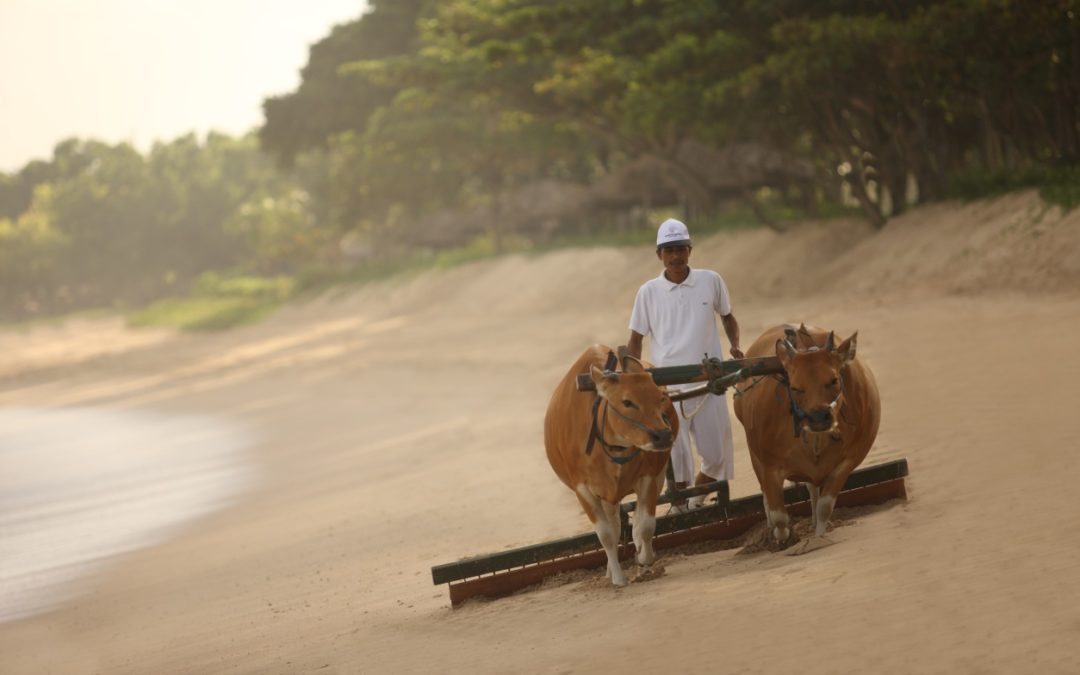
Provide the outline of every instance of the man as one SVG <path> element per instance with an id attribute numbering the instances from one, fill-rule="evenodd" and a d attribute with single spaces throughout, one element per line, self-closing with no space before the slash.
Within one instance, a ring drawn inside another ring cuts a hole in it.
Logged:
<path id="1" fill-rule="evenodd" d="M 714 315 L 719 314 L 734 358 L 745 358 L 739 346 L 739 326 L 732 312 L 728 290 L 722 278 L 715 271 L 689 268 L 689 259 L 692 249 L 688 227 L 677 219 L 667 219 L 658 228 L 656 253 L 664 268 L 663 273 L 642 285 L 637 294 L 630 321 L 629 352 L 640 359 L 644 336 L 651 335 L 651 360 L 655 366 L 699 364 L 705 356 L 722 358 L 722 347 Z M 693 475 L 692 437 L 701 459 L 701 467 L 694 480 L 695 485 L 733 478 L 733 438 L 726 396 L 707 395 L 675 404 L 680 420 L 680 430 L 670 456 L 677 488 L 687 487 Z M 704 504 L 704 497 L 697 497 L 686 503 L 672 504 L 676 512 Z"/>

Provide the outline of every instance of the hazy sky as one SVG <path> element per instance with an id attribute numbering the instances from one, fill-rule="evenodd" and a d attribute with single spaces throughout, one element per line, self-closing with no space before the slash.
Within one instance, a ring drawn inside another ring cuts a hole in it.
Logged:
<path id="1" fill-rule="evenodd" d="M 73 136 L 113 142 L 128 140 L 144 151 L 155 140 L 169 140 L 190 131 L 216 130 L 240 135 L 262 122 L 261 103 L 266 96 L 291 91 L 299 82 L 299 69 L 306 63 L 308 46 L 326 35 L 333 25 L 360 16 L 365 0 L 0 0 L 0 171 L 13 171 L 35 158 L 49 158 L 57 141 Z"/>

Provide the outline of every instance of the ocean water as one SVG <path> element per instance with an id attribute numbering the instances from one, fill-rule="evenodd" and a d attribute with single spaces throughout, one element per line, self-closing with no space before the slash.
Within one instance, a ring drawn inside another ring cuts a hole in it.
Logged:
<path id="1" fill-rule="evenodd" d="M 0 623 L 28 616 L 78 598 L 86 589 L 87 579 L 122 554 L 166 540 L 198 518 L 225 506 L 253 484 L 255 473 L 247 452 L 256 440 L 250 430 L 217 417 L 176 415 L 89 408 L 4 408 L 0 410 Z"/>

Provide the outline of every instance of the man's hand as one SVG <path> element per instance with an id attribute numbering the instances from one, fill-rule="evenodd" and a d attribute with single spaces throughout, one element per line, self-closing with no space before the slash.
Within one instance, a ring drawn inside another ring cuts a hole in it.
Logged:
<path id="1" fill-rule="evenodd" d="M 731 346 L 730 352 L 733 358 L 738 359 L 746 358 L 743 352 L 739 347 L 740 339 L 740 332 L 738 323 L 733 313 L 721 316 L 721 321 L 728 339 L 728 342 Z"/>
<path id="2" fill-rule="evenodd" d="M 643 338 L 644 336 L 632 330 L 627 344 L 628 352 L 630 355 L 640 360 L 642 357 Z"/>

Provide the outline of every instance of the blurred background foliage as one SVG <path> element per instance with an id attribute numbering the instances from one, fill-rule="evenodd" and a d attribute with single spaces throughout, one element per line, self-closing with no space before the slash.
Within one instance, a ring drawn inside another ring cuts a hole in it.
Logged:
<path id="1" fill-rule="evenodd" d="M 154 323 L 184 296 L 199 300 L 176 325 L 204 328 L 257 316 L 302 288 L 389 274 L 392 270 L 605 237 L 647 244 L 656 213 L 674 213 L 709 228 L 754 222 L 779 229 L 794 219 L 854 209 L 876 227 L 916 203 L 953 197 L 972 198 L 1024 187 L 1038 187 L 1046 199 L 1070 208 L 1080 201 L 1080 0 L 908 0 L 371 0 L 367 11 L 314 44 L 297 90 L 264 101 L 265 124 L 244 138 L 185 136 L 140 153 L 128 145 L 73 139 L 58 143 L 52 157 L 0 176 L 0 318 L 15 319 L 101 306 L 144 307 L 137 321 Z"/>

